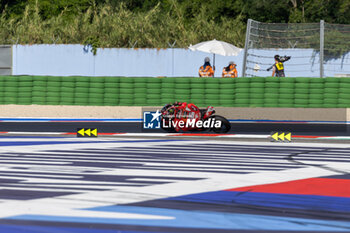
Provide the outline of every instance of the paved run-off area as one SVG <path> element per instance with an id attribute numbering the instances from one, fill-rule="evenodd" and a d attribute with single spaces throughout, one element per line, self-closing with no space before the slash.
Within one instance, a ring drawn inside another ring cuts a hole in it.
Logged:
<path id="1" fill-rule="evenodd" d="M 102 138 L 0 137 L 0 232 L 13 233 L 43 233 L 80 232 L 84 233 L 135 232 L 291 232 L 350 232 L 350 145 L 343 144 L 279 143 L 190 140 Z"/>

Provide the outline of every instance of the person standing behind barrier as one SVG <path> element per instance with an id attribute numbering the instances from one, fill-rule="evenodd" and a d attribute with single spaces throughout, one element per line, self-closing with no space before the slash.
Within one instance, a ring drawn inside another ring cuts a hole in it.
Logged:
<path id="1" fill-rule="evenodd" d="M 232 61 L 230 61 L 228 66 L 223 68 L 222 75 L 222 77 L 230 77 L 234 78 L 238 77 L 238 73 L 236 68 L 236 64 Z"/>
<path id="2" fill-rule="evenodd" d="M 212 66 L 211 66 L 209 57 L 206 57 L 204 60 L 204 65 L 199 68 L 199 77 L 213 77 L 214 75 L 215 66 L 214 68 L 214 70 Z"/>
<path id="3" fill-rule="evenodd" d="M 284 67 L 283 63 L 291 58 L 290 56 L 286 56 L 280 57 L 279 55 L 275 55 L 274 57 L 275 61 L 275 64 L 271 67 L 266 70 L 269 71 L 272 67 L 273 72 L 272 73 L 272 77 L 276 76 L 277 77 L 285 77 L 284 68 Z"/>

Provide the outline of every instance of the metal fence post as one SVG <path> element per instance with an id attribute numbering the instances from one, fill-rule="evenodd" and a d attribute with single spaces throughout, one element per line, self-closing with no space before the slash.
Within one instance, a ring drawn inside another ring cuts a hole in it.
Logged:
<path id="1" fill-rule="evenodd" d="M 321 20 L 320 23 L 320 78 L 323 78 L 324 76 L 324 20 Z"/>
<path id="2" fill-rule="evenodd" d="M 246 75 L 246 66 L 248 51 L 248 46 L 249 42 L 250 34 L 252 19 L 248 19 L 246 33 L 245 43 L 244 52 L 243 62 L 242 71 L 242 77 L 245 77 Z"/>

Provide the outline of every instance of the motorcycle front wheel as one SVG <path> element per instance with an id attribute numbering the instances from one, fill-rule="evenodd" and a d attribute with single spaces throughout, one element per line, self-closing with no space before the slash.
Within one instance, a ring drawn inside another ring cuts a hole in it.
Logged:
<path id="1" fill-rule="evenodd" d="M 230 131 L 231 127 L 231 125 L 227 119 L 221 116 L 217 115 L 210 117 L 211 118 L 215 119 L 215 121 L 221 121 L 221 126 L 222 127 L 218 128 L 213 127 L 211 130 L 216 133 L 226 133 Z"/>

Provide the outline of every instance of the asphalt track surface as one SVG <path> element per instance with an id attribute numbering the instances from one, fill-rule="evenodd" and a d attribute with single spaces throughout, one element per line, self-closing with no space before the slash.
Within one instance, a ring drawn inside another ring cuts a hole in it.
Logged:
<path id="1" fill-rule="evenodd" d="M 166 132 L 161 130 L 146 130 L 142 128 L 142 123 L 138 122 L 0 122 L 0 132 L 7 132 L 5 131 L 15 132 L 75 132 L 77 128 L 97 128 L 100 133 L 133 133 L 144 132 L 142 133 Z M 292 132 L 293 134 L 306 135 L 338 136 L 350 136 L 350 124 L 317 124 L 295 123 L 231 123 L 231 129 L 229 133 L 238 134 L 269 134 L 273 131 L 279 131 Z"/>
<path id="2" fill-rule="evenodd" d="M 245 233 L 318 232 L 350 232 L 350 144 L 310 144 L 298 143 L 277 145 L 269 142 L 243 142 L 152 139 L 102 138 L 17 137 L 6 137 L 0 137 L 0 232 L 13 233 L 152 233 L 179 233 L 212 233 L 241 232 Z"/>

